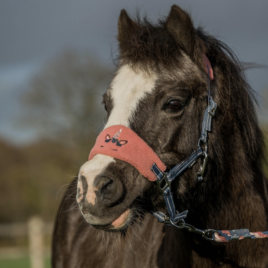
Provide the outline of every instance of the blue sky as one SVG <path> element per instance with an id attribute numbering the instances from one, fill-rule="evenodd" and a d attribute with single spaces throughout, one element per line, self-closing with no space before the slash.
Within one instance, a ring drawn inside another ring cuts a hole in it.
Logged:
<path id="1" fill-rule="evenodd" d="M 115 37 L 117 32 L 117 20 L 121 9 L 125 8 L 130 14 L 134 14 L 138 8 L 142 14 L 146 14 L 153 20 L 167 15 L 172 5 L 176 4 L 190 12 L 196 26 L 201 25 L 211 34 L 220 39 L 232 48 L 242 61 L 251 62 L 268 65 L 268 32 L 267 28 L 268 22 L 268 0 L 252 0 L 203 0 L 171 1 L 149 0 L 145 1 L 137 0 L 128 1 L 118 0 L 109 1 L 99 0 L 48 0 L 44 1 L 38 0 L 0 0 L 0 136 L 17 143 L 29 142 L 37 136 L 33 131 L 19 131 L 16 124 L 22 108 L 19 103 L 20 98 L 29 89 L 29 81 L 41 68 L 46 62 L 68 49 L 88 51 L 97 57 L 100 61 L 112 65 L 111 51 L 116 51 L 117 46 Z M 268 89 L 268 69 L 255 69 L 247 72 L 248 78 L 254 89 L 262 96 L 265 89 Z"/>

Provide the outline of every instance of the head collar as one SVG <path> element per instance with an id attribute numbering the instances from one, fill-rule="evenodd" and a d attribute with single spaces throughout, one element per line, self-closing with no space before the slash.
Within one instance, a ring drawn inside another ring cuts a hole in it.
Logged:
<path id="1" fill-rule="evenodd" d="M 166 168 L 165 164 L 161 161 L 157 155 L 147 143 L 142 139 L 131 129 L 121 125 L 117 125 L 109 127 L 103 130 L 98 137 L 96 143 L 90 153 L 89 160 L 91 160 L 95 155 L 100 154 L 111 156 L 129 163 L 133 166 L 146 178 L 151 181 L 156 181 L 159 189 L 165 200 L 168 209 L 169 217 L 162 212 L 153 212 L 153 214 L 161 222 L 177 226 L 176 223 L 184 223 L 184 219 L 187 215 L 188 211 L 180 213 L 175 209 L 175 207 L 171 190 L 171 182 L 188 168 L 192 167 L 199 157 L 203 157 L 203 163 L 198 174 L 198 181 L 203 180 L 203 175 L 205 170 L 207 159 L 207 132 L 211 130 L 211 126 L 212 116 L 214 116 L 217 105 L 213 100 L 210 94 L 210 81 L 214 79 L 213 71 L 210 63 L 206 55 L 203 56 L 206 71 L 208 78 L 208 105 L 205 111 L 202 124 L 201 136 L 198 142 L 197 150 L 192 153 L 187 159 L 177 165 L 171 170 L 169 172 L 165 172 Z M 202 149 L 201 142 L 205 145 L 205 150 Z"/>

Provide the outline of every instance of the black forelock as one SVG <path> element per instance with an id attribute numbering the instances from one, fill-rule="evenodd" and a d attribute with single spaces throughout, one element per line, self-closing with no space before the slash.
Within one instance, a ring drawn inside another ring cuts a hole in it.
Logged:
<path id="1" fill-rule="evenodd" d="M 139 15 L 137 15 L 135 21 L 137 23 L 138 27 L 126 38 L 118 36 L 118 38 L 120 49 L 120 59 L 126 62 L 131 63 L 134 67 L 137 63 L 140 67 L 145 68 L 160 67 L 160 65 L 167 67 L 167 68 L 178 64 L 178 58 L 181 54 L 181 50 L 176 42 L 168 32 L 165 27 L 165 21 L 161 20 L 154 24 L 152 23 L 146 18 L 141 19 Z"/>

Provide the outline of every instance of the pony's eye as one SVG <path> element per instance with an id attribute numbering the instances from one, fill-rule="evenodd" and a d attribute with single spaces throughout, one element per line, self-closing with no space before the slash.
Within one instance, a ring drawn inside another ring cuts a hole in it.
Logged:
<path id="1" fill-rule="evenodd" d="M 173 100 L 169 101 L 166 105 L 166 109 L 167 108 L 172 111 L 178 111 L 183 108 L 184 104 L 184 103 L 178 100 Z"/>

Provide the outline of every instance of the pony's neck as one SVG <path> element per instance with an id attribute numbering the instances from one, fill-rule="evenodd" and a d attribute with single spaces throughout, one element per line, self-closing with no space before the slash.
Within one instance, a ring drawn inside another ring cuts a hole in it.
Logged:
<path id="1" fill-rule="evenodd" d="M 214 97 L 218 105 L 216 116 L 213 118 L 212 127 L 212 131 L 209 135 L 208 152 L 209 158 L 207 179 L 198 191 L 199 202 L 203 205 L 195 204 L 199 211 L 199 217 L 206 228 L 234 229 L 243 228 L 247 228 L 257 230 L 262 230 L 267 229 L 268 204 L 267 189 L 267 182 L 264 176 L 262 165 L 264 144 L 263 141 L 262 133 L 259 127 L 253 100 L 251 94 L 250 88 L 239 71 L 235 66 L 233 62 L 229 62 L 230 69 L 233 68 L 233 73 L 218 66 L 216 74 L 218 80 L 213 87 Z"/>
<path id="2" fill-rule="evenodd" d="M 246 151 L 240 148 L 241 144 L 234 141 L 232 151 L 237 153 L 230 154 L 231 152 L 226 151 L 226 155 L 230 158 L 225 160 L 226 165 L 222 168 L 220 163 L 215 165 L 213 158 L 218 159 L 212 155 L 210 169 L 207 180 L 204 184 L 199 186 L 204 188 L 199 190 L 200 194 L 199 204 L 195 203 L 194 215 L 191 217 L 200 222 L 203 228 L 224 229 L 232 229 L 247 228 L 251 230 L 258 231 L 268 230 L 267 218 L 268 214 L 268 197 L 267 193 L 268 185 L 261 168 L 261 163 L 257 163 L 253 161 L 247 156 Z"/>

